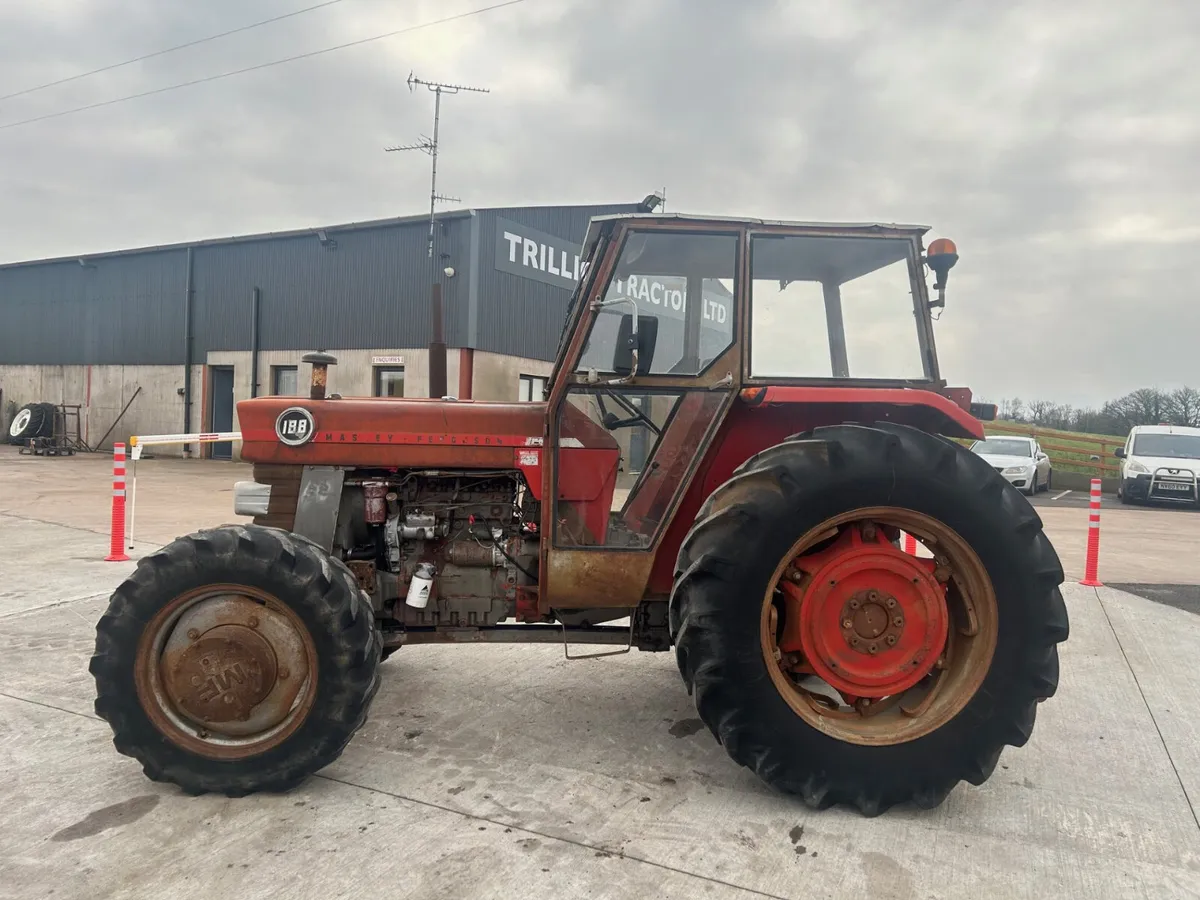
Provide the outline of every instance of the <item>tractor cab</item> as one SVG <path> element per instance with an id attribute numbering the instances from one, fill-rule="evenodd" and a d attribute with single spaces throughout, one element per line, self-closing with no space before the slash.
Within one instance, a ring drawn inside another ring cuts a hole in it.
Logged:
<path id="1" fill-rule="evenodd" d="M 573 298 L 549 392 L 549 428 L 555 504 L 551 557 L 573 562 L 562 569 L 576 571 L 574 550 L 600 547 L 642 550 L 652 547 L 699 466 L 714 467 L 706 452 L 735 403 L 751 404 L 771 391 L 847 387 L 942 390 L 923 268 L 927 261 L 937 271 L 941 288 L 952 259 L 926 259 L 921 245 L 925 227 L 890 225 L 837 226 L 660 215 L 628 215 L 594 220 L 584 246 L 585 274 Z M 804 428 L 801 417 L 761 416 L 760 423 L 789 429 L 780 438 Z M 598 473 L 575 462 L 581 453 L 613 467 Z M 733 469 L 717 460 L 714 477 L 724 479 Z M 635 569 L 645 566 L 648 557 L 640 553 L 630 561 Z M 596 491 L 580 491 L 580 478 L 589 478 Z"/>

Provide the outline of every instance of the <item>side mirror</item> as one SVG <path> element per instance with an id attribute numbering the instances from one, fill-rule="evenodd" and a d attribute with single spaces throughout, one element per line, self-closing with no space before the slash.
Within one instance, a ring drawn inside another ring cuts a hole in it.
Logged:
<path id="1" fill-rule="evenodd" d="M 1122 446 L 1115 449 L 1113 454 L 1115 458 L 1120 459 L 1125 459 L 1127 455 L 1125 448 Z"/>
<path id="2" fill-rule="evenodd" d="M 970 403 L 970 414 L 977 419 L 983 421 L 995 421 L 997 413 L 997 408 L 996 404 L 980 403 Z"/>
<path id="3" fill-rule="evenodd" d="M 619 324 L 612 368 L 615 374 L 626 377 L 634 377 L 638 372 L 645 373 L 650 371 L 657 342 L 658 317 L 638 315 L 635 332 L 633 314 L 623 314 Z"/>

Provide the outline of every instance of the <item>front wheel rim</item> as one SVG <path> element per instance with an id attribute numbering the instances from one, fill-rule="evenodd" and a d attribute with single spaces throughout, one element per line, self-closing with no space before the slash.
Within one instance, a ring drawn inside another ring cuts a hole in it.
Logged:
<path id="1" fill-rule="evenodd" d="M 213 760 L 234 760 L 256 755 L 280 745 L 302 725 L 313 705 L 318 679 L 317 654 L 309 631 L 289 607 L 267 592 L 241 585 L 212 585 L 181 594 L 164 606 L 147 624 L 140 639 L 135 662 L 135 686 L 141 707 L 156 728 L 175 745 Z"/>
<path id="2" fill-rule="evenodd" d="M 764 659 L 773 684 L 796 714 L 823 733 L 852 744 L 881 746 L 908 742 L 933 732 L 961 712 L 982 684 L 994 655 L 998 630 L 998 609 L 991 579 L 975 551 L 948 525 L 922 513 L 902 508 L 874 507 L 845 513 L 822 522 L 794 543 L 772 574 L 762 605 L 760 631 Z M 908 555 L 899 546 L 902 532 L 917 538 L 918 556 Z"/>

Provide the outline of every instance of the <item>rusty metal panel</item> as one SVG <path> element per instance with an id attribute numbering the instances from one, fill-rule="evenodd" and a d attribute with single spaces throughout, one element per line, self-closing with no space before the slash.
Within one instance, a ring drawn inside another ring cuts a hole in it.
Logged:
<path id="1" fill-rule="evenodd" d="M 604 608 L 636 606 L 642 599 L 655 557 L 653 553 L 609 550 L 563 550 L 551 547 L 548 554 L 548 576 L 541 579 L 543 583 L 552 586 L 553 598 L 542 598 L 542 606 L 566 609 L 590 607 Z"/>

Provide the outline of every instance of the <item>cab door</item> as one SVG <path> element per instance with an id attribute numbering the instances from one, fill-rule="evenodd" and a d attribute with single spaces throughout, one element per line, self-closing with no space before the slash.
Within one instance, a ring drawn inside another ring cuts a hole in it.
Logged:
<path id="1" fill-rule="evenodd" d="M 565 358 L 561 361 L 550 396 L 542 513 L 543 549 L 541 595 L 544 607 L 633 607 L 642 599 L 663 533 L 740 386 L 739 301 L 744 238 L 740 230 L 715 231 L 681 226 L 677 220 L 644 225 L 633 220 L 615 239 L 607 259 L 601 261 Z"/>

